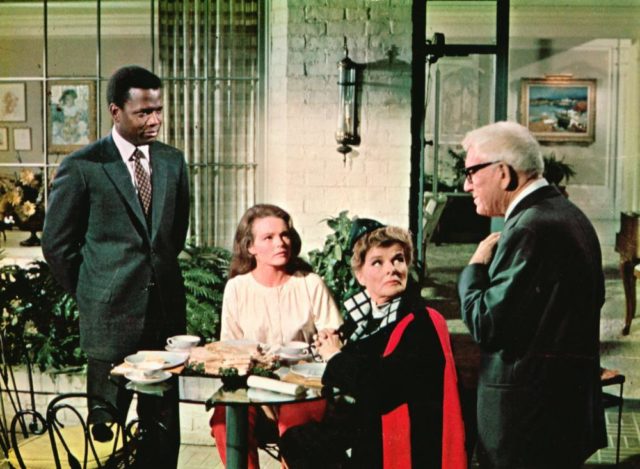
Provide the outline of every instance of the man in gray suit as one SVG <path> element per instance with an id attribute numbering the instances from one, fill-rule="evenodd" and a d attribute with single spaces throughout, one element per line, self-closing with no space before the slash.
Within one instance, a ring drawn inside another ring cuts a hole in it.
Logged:
<path id="1" fill-rule="evenodd" d="M 511 122 L 498 122 L 470 132 L 462 142 L 467 153 L 465 190 L 473 195 L 478 214 L 491 217 L 506 216 L 502 233 L 493 233 L 481 242 L 460 277 L 458 288 L 463 319 L 482 352 L 478 389 L 478 458 L 483 468 L 518 469 L 577 469 L 596 449 L 607 445 L 601 396 L 599 353 L 599 328 L 600 310 L 604 302 L 604 283 L 599 242 L 592 225 L 582 212 L 542 177 L 544 167 L 539 144 L 525 127 Z"/>
<path id="2" fill-rule="evenodd" d="M 80 344 L 88 356 L 87 389 L 90 394 L 104 397 L 125 415 L 131 402 L 132 394 L 108 381 L 109 370 L 127 355 L 142 349 L 163 349 L 168 336 L 185 332 L 186 323 L 184 286 L 177 258 L 184 245 L 189 219 L 189 194 L 187 168 L 181 151 L 156 141 L 162 121 L 162 95 L 160 78 L 147 70 L 134 65 L 117 70 L 108 83 L 107 97 L 114 126 L 110 134 L 65 158 L 59 168 L 53 182 L 42 238 L 43 253 L 56 280 L 76 298 L 80 314 Z M 163 430 L 151 436 L 153 451 L 141 456 L 149 467 L 176 467 L 179 448 L 178 396 L 176 390 L 161 399 L 140 397 L 138 407 L 140 418 L 153 418 Z"/>

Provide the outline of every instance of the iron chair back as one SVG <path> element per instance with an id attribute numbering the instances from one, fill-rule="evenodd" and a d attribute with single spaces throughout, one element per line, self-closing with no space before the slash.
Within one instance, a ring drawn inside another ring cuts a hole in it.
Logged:
<path id="1" fill-rule="evenodd" d="M 37 412 L 32 370 L 27 356 L 25 367 L 27 378 L 27 387 L 21 389 L 16 378 L 13 367 L 13 361 L 15 357 L 10 356 L 10 349 L 3 331 L 0 335 L 0 448 L 7 459 L 11 451 L 15 444 L 11 437 L 12 432 L 18 434 L 24 439 L 32 435 L 42 435 L 46 430 L 44 426 L 45 419 Z"/>
<path id="2" fill-rule="evenodd" d="M 54 458 L 57 468 L 68 467 L 75 469 L 91 467 L 106 467 L 111 468 L 128 467 L 132 464 L 135 453 L 133 445 L 127 445 L 127 437 L 125 429 L 125 424 L 116 408 L 108 402 L 97 396 L 90 396 L 85 393 L 66 393 L 58 396 L 51 400 L 47 408 L 46 420 Z M 97 414 L 108 418 L 111 437 L 107 442 L 97 442 L 92 435 L 90 423 Z M 92 404 L 88 409 L 85 417 L 74 404 L 79 401 L 86 403 L 90 399 Z M 65 430 L 76 427 L 77 431 L 70 433 Z M 78 434 L 81 437 L 78 442 Z"/>

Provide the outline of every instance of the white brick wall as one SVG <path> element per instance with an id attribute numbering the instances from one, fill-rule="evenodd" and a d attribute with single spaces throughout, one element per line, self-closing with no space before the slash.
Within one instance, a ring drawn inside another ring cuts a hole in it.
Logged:
<path id="1" fill-rule="evenodd" d="M 291 213 L 303 240 L 303 253 L 322 245 L 329 230 L 321 221 L 347 209 L 351 215 L 379 218 L 383 222 L 407 226 L 410 166 L 411 0 L 337 0 L 328 2 L 317 0 L 273 0 L 270 11 L 269 102 L 267 156 L 260 170 L 262 184 L 258 200 L 281 205 Z M 347 37 L 350 58 L 365 66 L 360 107 L 360 131 L 362 142 L 348 157 L 344 165 L 334 136 L 337 116 L 337 62 L 343 58 L 343 36 Z"/>

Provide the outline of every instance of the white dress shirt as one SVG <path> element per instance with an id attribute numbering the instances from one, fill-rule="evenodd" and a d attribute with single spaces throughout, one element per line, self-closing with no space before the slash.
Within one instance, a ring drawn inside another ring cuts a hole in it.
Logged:
<path id="1" fill-rule="evenodd" d="M 150 154 L 149 149 L 149 145 L 136 146 L 125 139 L 119 134 L 114 126 L 112 129 L 112 137 L 121 157 L 129 172 L 133 184 L 137 191 L 137 186 L 134 173 L 134 167 L 135 163 L 130 159 L 137 147 L 145 156 L 146 157 L 140 160 L 144 170 L 151 176 Z"/>
<path id="2" fill-rule="evenodd" d="M 506 221 L 519 202 L 523 200 L 527 196 L 537 190 L 550 184 L 548 182 L 545 178 L 539 178 L 531 183 L 524 189 L 518 195 L 509 205 L 507 209 L 504 217 Z"/>

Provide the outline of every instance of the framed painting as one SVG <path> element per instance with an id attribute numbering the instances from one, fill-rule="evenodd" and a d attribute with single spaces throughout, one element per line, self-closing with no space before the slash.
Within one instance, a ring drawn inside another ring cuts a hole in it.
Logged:
<path id="1" fill-rule="evenodd" d="M 95 82 L 88 80 L 66 81 L 49 81 L 47 92 L 49 99 L 48 128 L 48 153 L 69 153 L 81 148 L 96 139 L 96 115 Z"/>
<path id="2" fill-rule="evenodd" d="M 14 150 L 28 151 L 32 150 L 31 137 L 31 128 L 13 128 L 13 134 Z"/>
<path id="3" fill-rule="evenodd" d="M 521 96 L 520 123 L 528 128 L 540 142 L 561 142 L 590 143 L 595 140 L 596 92 L 596 79 L 575 79 L 569 75 L 550 75 L 543 78 L 522 78 L 521 83 Z"/>
<path id="4" fill-rule="evenodd" d="M 0 151 L 6 151 L 9 149 L 8 134 L 8 128 L 6 127 L 0 127 Z"/>
<path id="5" fill-rule="evenodd" d="M 26 104 L 25 83 L 0 83 L 0 121 L 7 122 L 26 122 Z"/>

